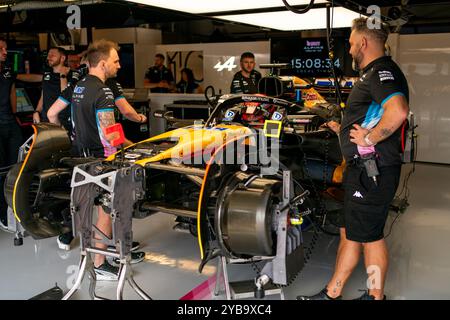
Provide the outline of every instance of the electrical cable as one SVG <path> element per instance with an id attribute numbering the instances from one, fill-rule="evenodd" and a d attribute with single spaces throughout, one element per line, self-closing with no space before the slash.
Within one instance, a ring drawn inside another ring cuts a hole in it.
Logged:
<path id="1" fill-rule="evenodd" d="M 298 9 L 288 4 L 287 0 L 282 0 L 286 8 L 290 11 L 296 14 L 303 14 L 309 11 L 314 5 L 314 0 L 311 0 L 310 2 L 306 7 L 302 9 Z"/>
<path id="2" fill-rule="evenodd" d="M 385 239 L 386 239 L 390 236 L 394 225 L 397 221 L 401 214 L 400 212 L 398 213 L 397 214 L 390 226 L 390 229 L 388 233 L 384 238 Z"/>
<path id="3" fill-rule="evenodd" d="M 334 64 L 334 58 L 333 47 L 330 40 L 331 36 L 333 30 L 332 25 L 330 27 L 330 22 L 333 23 L 334 16 L 334 1 L 332 1 L 331 8 L 331 10 L 329 5 L 327 5 L 326 10 L 327 13 L 326 16 L 327 21 L 326 25 L 327 29 L 326 35 L 327 33 L 327 43 L 329 54 L 330 63 L 330 67 L 334 80 L 336 97 L 338 101 L 337 102 L 340 106 L 343 102 L 342 95 L 336 74 Z M 330 10 L 332 13 L 333 18 L 330 19 Z"/>
<path id="4" fill-rule="evenodd" d="M 332 8 L 331 13 L 331 18 L 329 37 L 331 37 L 333 29 L 334 19 L 334 8 L 335 8 L 334 4 L 334 0 L 332 0 L 332 5 L 331 3 Z"/>
<path id="5" fill-rule="evenodd" d="M 397 198 L 401 198 L 403 194 L 404 195 L 402 199 L 407 205 L 410 193 L 408 185 L 409 185 L 409 180 L 411 176 L 415 171 L 416 160 L 417 156 L 417 151 L 418 141 L 419 140 L 415 139 L 413 140 L 414 146 L 414 155 L 411 169 L 404 178 L 402 188 L 400 192 L 394 197 Z M 403 211 L 399 210 L 396 216 L 390 226 L 390 228 L 388 233 L 384 238 L 384 239 L 388 238 L 391 234 L 394 225 L 398 220 Z"/>
<path id="6" fill-rule="evenodd" d="M 211 97 L 216 97 L 215 89 L 214 87 L 210 85 L 211 86 L 206 87 L 204 91 L 204 95 L 207 102 L 212 108 L 215 108 L 217 104 L 217 102 L 210 98 L 209 94 L 208 96 L 209 91 L 211 91 Z"/>

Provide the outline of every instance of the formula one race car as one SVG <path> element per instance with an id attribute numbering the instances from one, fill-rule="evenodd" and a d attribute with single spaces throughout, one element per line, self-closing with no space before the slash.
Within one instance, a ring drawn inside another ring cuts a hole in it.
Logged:
<path id="1" fill-rule="evenodd" d="M 134 218 L 144 218 L 158 212 L 172 214 L 182 218 L 198 238 L 202 261 L 200 269 L 212 258 L 219 256 L 236 259 L 253 259 L 261 256 L 267 263 L 263 270 L 275 284 L 286 285 L 303 266 L 302 223 L 307 220 L 322 226 L 326 214 L 339 211 L 342 207 L 342 174 L 344 166 L 336 135 L 320 125 L 329 120 L 340 115 L 340 107 L 326 102 L 313 88 L 303 88 L 301 101 L 296 102 L 260 95 L 225 95 L 217 98 L 213 112 L 205 123 L 198 122 L 145 140 L 123 149 L 105 160 L 69 157 L 70 142 L 64 130 L 51 124 L 34 124 L 35 134 L 26 147 L 26 157 L 8 173 L 4 194 L 15 216 L 27 233 L 37 239 L 55 236 L 70 230 L 72 214 L 75 226 L 81 222 L 77 214 L 99 204 L 114 217 L 119 217 L 125 209 L 124 204 L 131 209 Z M 160 112 L 160 116 L 172 122 L 177 122 L 166 113 Z"/>

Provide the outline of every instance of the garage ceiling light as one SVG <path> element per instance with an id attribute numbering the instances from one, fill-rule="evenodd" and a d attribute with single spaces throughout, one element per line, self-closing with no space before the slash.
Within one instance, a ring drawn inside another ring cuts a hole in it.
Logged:
<path id="1" fill-rule="evenodd" d="M 234 15 L 227 15 L 215 16 L 214 18 L 253 25 L 273 29 L 284 31 L 322 29 L 326 28 L 326 8 L 318 8 L 316 9 L 312 9 L 306 13 L 301 15 L 295 14 L 289 11 L 248 14 Z M 359 17 L 360 14 L 341 7 L 334 8 L 333 28 L 351 27 L 352 20 Z"/>
<path id="2" fill-rule="evenodd" d="M 191 1 L 185 0 L 127 0 L 127 1 L 173 10 L 190 13 L 193 14 L 214 13 L 230 11 L 245 10 L 266 8 L 279 7 L 284 7 L 282 0 L 225 0 L 195 0 Z M 310 0 L 289 0 L 288 3 L 293 6 L 300 5 L 306 5 L 310 3 Z M 316 0 L 315 4 L 327 3 L 327 0 Z"/>

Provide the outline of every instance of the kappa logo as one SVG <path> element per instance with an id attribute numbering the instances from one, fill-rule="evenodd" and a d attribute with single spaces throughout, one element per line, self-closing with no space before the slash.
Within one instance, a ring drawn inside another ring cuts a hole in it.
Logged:
<path id="1" fill-rule="evenodd" d="M 355 194 L 354 192 L 353 197 L 361 198 L 362 200 L 363 196 L 359 191 L 355 191 Z"/>

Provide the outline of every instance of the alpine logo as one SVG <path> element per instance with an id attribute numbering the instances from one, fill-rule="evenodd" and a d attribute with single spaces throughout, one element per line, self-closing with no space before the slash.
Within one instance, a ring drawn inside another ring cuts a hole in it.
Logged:
<path id="1" fill-rule="evenodd" d="M 358 191 L 354 191 L 356 192 L 352 195 L 354 196 L 352 197 L 363 198 L 362 194 Z"/>
<path id="2" fill-rule="evenodd" d="M 220 60 L 213 68 L 218 70 L 216 71 L 220 72 L 226 69 L 229 71 L 232 71 L 233 69 L 237 67 L 237 66 L 235 63 L 235 57 L 230 57 L 227 61 L 222 64 Z"/>

